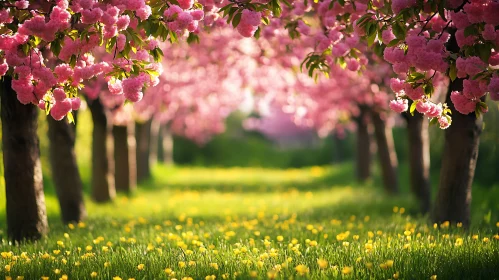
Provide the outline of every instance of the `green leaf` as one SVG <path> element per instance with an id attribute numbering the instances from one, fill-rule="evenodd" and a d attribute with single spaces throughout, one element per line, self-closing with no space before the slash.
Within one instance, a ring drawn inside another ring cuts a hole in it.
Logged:
<path id="1" fill-rule="evenodd" d="M 455 63 L 453 63 L 450 65 L 449 72 L 449 79 L 450 77 L 451 81 L 454 81 L 457 77 L 457 69 Z"/>
<path id="2" fill-rule="evenodd" d="M 62 48 L 60 40 L 56 39 L 50 43 L 50 49 L 51 51 L 56 57 L 59 56 L 60 52 Z"/>
<path id="3" fill-rule="evenodd" d="M 72 68 L 74 68 L 76 65 L 77 58 L 76 55 L 73 54 L 70 59 L 70 62 L 69 63 Z"/>
<path id="4" fill-rule="evenodd" d="M 478 55 L 482 60 L 483 61 L 488 64 L 489 59 L 491 55 L 491 51 L 492 49 L 490 45 L 488 44 L 478 44 L 476 45 L 475 46 L 475 50 Z"/>
<path id="5" fill-rule="evenodd" d="M 233 19 L 232 22 L 233 27 L 236 28 L 240 22 L 242 14 L 241 12 L 240 12 L 236 14 Z"/>
<path id="6" fill-rule="evenodd" d="M 393 39 L 392 42 L 391 40 L 387 46 L 388 47 L 390 47 L 398 45 L 401 41 L 400 39 Z"/>
<path id="7" fill-rule="evenodd" d="M 475 35 L 479 32 L 478 31 L 475 25 L 471 25 L 469 26 L 464 29 L 464 33 L 465 37 L 467 37 L 471 35 Z"/>
<path id="8" fill-rule="evenodd" d="M 345 4 L 345 0 L 338 0 L 338 3 L 342 6 L 346 5 Z"/>
<path id="9" fill-rule="evenodd" d="M 403 25 L 399 22 L 396 22 L 398 23 L 392 25 L 392 30 L 394 35 L 395 35 L 397 39 L 404 40 L 406 35 L 406 33 L 405 26 L 401 26 Z"/>
<path id="10" fill-rule="evenodd" d="M 254 35 L 255 38 L 258 39 L 260 38 L 261 31 L 260 27 L 258 27 Z"/>
<path id="11" fill-rule="evenodd" d="M 417 106 L 418 101 L 413 101 L 410 107 L 410 113 L 413 117 L 414 115 L 414 113 L 416 109 L 416 104 Z"/>
<path id="12" fill-rule="evenodd" d="M 72 112 L 68 112 L 67 115 L 67 116 L 69 123 L 75 123 L 74 116 L 73 118 Z"/>
<path id="13" fill-rule="evenodd" d="M 30 47 L 28 43 L 22 45 L 22 50 L 25 55 L 29 55 L 28 54 L 30 50 Z"/>

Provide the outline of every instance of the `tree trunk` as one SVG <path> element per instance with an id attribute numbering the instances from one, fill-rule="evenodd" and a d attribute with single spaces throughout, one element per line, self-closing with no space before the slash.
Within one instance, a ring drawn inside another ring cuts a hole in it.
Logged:
<path id="1" fill-rule="evenodd" d="M 153 166 L 157 163 L 158 159 L 159 148 L 158 146 L 160 135 L 159 136 L 161 123 L 157 120 L 153 120 L 151 124 L 150 135 L 150 144 L 149 163 L 152 167 Z"/>
<path id="2" fill-rule="evenodd" d="M 37 122 L 38 108 L 32 104 L 22 105 L 17 99 L 16 93 L 11 89 L 11 78 L 4 76 L 0 86 L 1 94 L 1 105 L 2 137 L 6 199 L 7 231 L 9 238 L 14 241 L 31 240 L 40 239 L 42 235 L 48 232 L 48 225 L 43 187 L 42 170 L 40 159 L 39 140 L 37 134 Z"/>
<path id="3" fill-rule="evenodd" d="M 360 109 L 360 115 L 357 117 L 355 119 L 357 126 L 356 149 L 356 168 L 357 180 L 360 182 L 364 182 L 371 177 L 371 165 L 372 157 L 371 140 L 369 130 L 370 125 L 368 108 L 361 106 Z"/>
<path id="4" fill-rule="evenodd" d="M 150 160 L 150 145 L 151 141 L 150 139 L 151 123 L 151 119 L 142 123 L 136 122 L 135 130 L 136 140 L 136 153 L 137 175 L 137 182 L 140 182 L 150 178 L 151 175 L 149 158 Z"/>
<path id="5" fill-rule="evenodd" d="M 414 116 L 406 114 L 407 127 L 408 131 L 409 151 L 410 184 L 411 191 L 418 201 L 421 213 L 426 214 L 430 209 L 431 194 L 430 183 L 430 153 L 429 144 L 428 121 L 422 114 L 415 112 Z"/>
<path id="6" fill-rule="evenodd" d="M 136 188 L 136 176 L 135 153 L 135 141 L 133 131 L 134 126 L 113 126 L 114 149 L 115 171 L 115 183 L 117 191 L 122 191 L 128 193 L 132 193 Z M 130 128 L 133 132 L 130 133 Z"/>
<path id="7" fill-rule="evenodd" d="M 59 121 L 54 120 L 52 117 L 48 116 L 48 133 L 50 141 L 50 160 L 52 168 L 52 175 L 59 202 L 63 223 L 78 222 L 86 217 L 86 211 L 83 199 L 83 186 L 79 172 L 74 149 L 75 143 L 76 125 L 68 123 L 66 119 Z M 74 112 L 75 119 L 76 121 L 76 112 Z"/>
<path id="8" fill-rule="evenodd" d="M 449 84 L 446 100 L 446 103 L 452 111 L 452 124 L 445 132 L 445 144 L 442 159 L 439 187 L 433 213 L 433 218 L 435 222 L 441 222 L 445 221 L 456 222 L 462 222 L 465 227 L 469 227 L 470 223 L 471 191 L 478 156 L 479 144 L 479 140 L 483 125 L 483 120 L 481 116 L 477 118 L 475 114 L 463 115 L 456 111 L 450 97 L 452 91 L 463 91 L 463 79 L 456 79 Z M 455 37 L 455 29 L 449 29 L 451 36 L 447 45 L 447 49 L 455 53 L 459 52 L 459 48 Z"/>
<path id="9" fill-rule="evenodd" d="M 397 171 L 398 163 L 394 143 L 392 131 L 391 127 L 387 126 L 385 121 L 381 117 L 379 113 L 373 112 L 372 116 L 373 122 L 375 129 L 375 133 L 376 141 L 378 148 L 378 156 L 381 168 L 384 186 L 386 192 L 390 194 L 394 194 L 398 193 L 399 189 Z"/>
<path id="10" fill-rule="evenodd" d="M 88 101 L 92 116 L 93 121 L 92 150 L 92 198 L 97 202 L 104 202 L 111 201 L 115 196 L 114 168 L 111 129 L 106 114 L 105 109 L 99 99 Z"/>
<path id="11" fill-rule="evenodd" d="M 166 125 L 162 125 L 160 129 L 160 133 L 158 149 L 158 161 L 167 165 L 173 165 L 173 137 L 170 130 L 169 129 Z"/>

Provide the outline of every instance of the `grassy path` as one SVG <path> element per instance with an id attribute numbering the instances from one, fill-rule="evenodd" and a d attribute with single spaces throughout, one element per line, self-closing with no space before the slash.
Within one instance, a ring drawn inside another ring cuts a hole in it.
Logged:
<path id="1" fill-rule="evenodd" d="M 468 232 L 454 225 L 431 225 L 422 217 L 412 215 L 413 205 L 409 199 L 384 197 L 375 187 L 349 184 L 348 167 L 341 166 L 332 168 L 315 168 L 290 170 L 275 170 L 248 168 L 217 169 L 156 167 L 155 179 L 142 185 L 133 197 L 120 196 L 114 203 L 102 205 L 87 202 L 90 217 L 86 222 L 76 225 L 61 225 L 57 217 L 57 202 L 51 193 L 47 195 L 48 211 L 51 215 L 51 234 L 36 244 L 13 246 L 4 240 L 0 245 L 0 279 L 191 279 L 244 279 L 249 278 L 372 279 L 499 279 L 499 239 L 496 221 L 475 221 L 476 226 Z"/>

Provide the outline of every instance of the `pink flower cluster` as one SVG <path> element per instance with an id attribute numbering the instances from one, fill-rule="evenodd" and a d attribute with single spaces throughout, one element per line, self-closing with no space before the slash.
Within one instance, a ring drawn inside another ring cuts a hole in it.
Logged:
<path id="1" fill-rule="evenodd" d="M 448 67 L 448 63 L 444 60 L 447 56 L 444 45 L 445 41 L 441 39 L 436 39 L 428 40 L 424 37 L 419 35 L 415 32 L 410 32 L 413 33 L 407 36 L 406 41 L 408 47 L 407 54 L 403 50 L 396 46 L 392 47 L 387 47 L 384 52 L 384 59 L 393 65 L 393 70 L 398 74 L 406 74 L 412 66 L 422 72 L 433 70 L 441 72 L 445 72 Z"/>
<path id="2" fill-rule="evenodd" d="M 168 28 L 173 31 L 179 34 L 183 33 L 186 29 L 190 32 L 197 33 L 199 32 L 199 21 L 204 18 L 204 12 L 201 10 L 185 10 L 181 7 L 177 5 L 172 5 L 164 11 L 164 16 L 168 22 Z M 191 4 L 188 0 L 187 3 L 185 1 L 181 3 L 185 7 L 190 7 L 186 9 L 189 9 L 193 6 Z"/>
<path id="3" fill-rule="evenodd" d="M 237 26 L 237 30 L 242 36 L 247 37 L 252 37 L 258 28 L 260 24 L 261 20 L 261 14 L 260 12 L 252 11 L 248 9 L 244 9 L 242 12 L 241 19 L 239 25 Z"/>

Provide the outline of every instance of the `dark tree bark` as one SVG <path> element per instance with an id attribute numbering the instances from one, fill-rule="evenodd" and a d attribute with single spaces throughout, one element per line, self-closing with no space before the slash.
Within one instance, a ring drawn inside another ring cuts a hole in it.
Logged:
<path id="1" fill-rule="evenodd" d="M 151 174 L 150 167 L 150 145 L 151 141 L 150 137 L 151 125 L 151 120 L 148 120 L 144 122 L 136 122 L 135 130 L 136 140 L 136 153 L 137 175 L 137 182 L 140 182 L 150 178 Z"/>
<path id="2" fill-rule="evenodd" d="M 379 113 L 373 111 L 372 118 L 375 129 L 375 133 L 376 141 L 378 148 L 378 158 L 380 163 L 382 174 L 385 191 L 390 194 L 394 194 L 398 193 L 399 189 L 398 179 L 397 172 L 398 164 L 397 157 L 394 144 L 393 136 L 391 127 L 387 126 L 385 121 L 381 117 Z"/>
<path id="3" fill-rule="evenodd" d="M 5 76 L 0 83 L 1 99 L 2 141 L 3 149 L 4 175 L 6 190 L 7 234 L 12 241 L 36 240 L 48 232 L 48 226 L 43 188 L 42 169 L 40 159 L 39 140 L 37 134 L 37 122 L 38 108 L 32 104 L 24 105 L 17 100 L 17 96 L 11 87 L 11 78 Z"/>
<path id="4" fill-rule="evenodd" d="M 135 153 L 135 141 L 133 131 L 134 126 L 113 126 L 114 150 L 115 172 L 115 180 L 116 190 L 130 193 L 136 189 L 136 176 Z M 130 128 L 132 131 L 130 134 Z"/>
<path id="5" fill-rule="evenodd" d="M 75 145 L 76 125 L 68 123 L 66 119 L 59 121 L 54 120 L 52 117 L 48 116 L 48 132 L 50 143 L 50 160 L 52 168 L 52 175 L 54 182 L 56 191 L 58 198 L 63 222 L 67 223 L 80 221 L 86 217 L 86 211 L 83 198 L 83 186 L 79 172 L 74 149 Z M 76 112 L 73 113 L 76 121 Z"/>
<path id="6" fill-rule="evenodd" d="M 430 186 L 430 153 L 429 144 L 428 121 L 422 114 L 415 112 L 414 117 L 409 114 L 404 114 L 407 124 L 409 148 L 410 187 L 411 191 L 418 201 L 420 210 L 423 214 L 430 212 L 431 191 Z"/>
<path id="7" fill-rule="evenodd" d="M 90 110 L 92 114 L 93 125 L 92 144 L 92 198 L 97 202 L 105 202 L 110 201 L 114 198 L 116 193 L 115 188 L 113 154 L 111 128 L 106 115 L 105 109 L 99 99 L 88 101 Z"/>
<path id="8" fill-rule="evenodd" d="M 167 165 L 172 165 L 174 161 L 173 160 L 173 137 L 169 129 L 166 125 L 164 125 L 160 127 L 160 128 L 158 148 L 158 161 Z"/>
<path id="9" fill-rule="evenodd" d="M 369 109 L 364 106 L 360 106 L 360 114 L 354 119 L 357 125 L 356 146 L 356 168 L 357 180 L 360 182 L 364 182 L 371 177 L 372 146 L 371 144 L 369 114 Z"/>
<path id="10" fill-rule="evenodd" d="M 480 135 L 483 127 L 483 121 L 482 117 L 478 117 L 474 114 L 463 115 L 456 111 L 450 97 L 452 91 L 463 91 L 463 79 L 456 79 L 449 84 L 446 100 L 446 103 L 452 111 L 452 123 L 450 127 L 445 130 L 444 150 L 442 156 L 442 163 L 440 177 L 439 187 L 433 211 L 433 218 L 435 222 L 441 222 L 445 221 L 456 222 L 462 222 L 464 227 L 469 227 L 470 221 L 471 194 L 472 186 L 478 155 Z M 447 49 L 455 53 L 459 52 L 459 48 L 455 37 L 455 30 L 450 29 L 451 36 L 447 45 Z"/>

